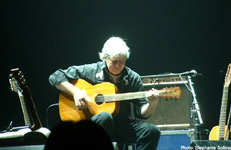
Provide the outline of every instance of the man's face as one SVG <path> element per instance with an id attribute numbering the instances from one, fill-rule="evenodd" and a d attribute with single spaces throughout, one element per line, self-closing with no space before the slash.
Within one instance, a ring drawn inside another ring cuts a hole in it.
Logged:
<path id="1" fill-rule="evenodd" d="M 119 75 L 121 73 L 125 66 L 126 61 L 126 57 L 124 56 L 119 56 L 117 57 L 112 57 L 106 58 L 104 59 L 108 68 L 109 72 L 113 75 Z"/>

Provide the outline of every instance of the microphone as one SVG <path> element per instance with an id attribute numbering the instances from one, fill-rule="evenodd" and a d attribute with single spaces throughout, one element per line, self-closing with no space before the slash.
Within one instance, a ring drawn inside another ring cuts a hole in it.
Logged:
<path id="1" fill-rule="evenodd" d="M 180 75 L 184 75 L 188 76 L 195 77 L 198 75 L 203 75 L 199 73 L 198 74 L 196 70 L 190 70 L 192 71 L 188 71 L 181 73 L 180 74 Z"/>

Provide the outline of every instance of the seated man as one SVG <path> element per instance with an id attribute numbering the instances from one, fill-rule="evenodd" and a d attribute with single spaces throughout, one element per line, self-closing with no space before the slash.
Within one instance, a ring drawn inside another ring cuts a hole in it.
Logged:
<path id="1" fill-rule="evenodd" d="M 91 100 L 85 92 L 77 87 L 70 83 L 71 80 L 76 79 L 82 79 L 94 85 L 95 84 L 105 82 L 110 82 L 116 85 L 120 93 L 135 92 L 143 91 L 143 85 L 140 76 L 135 72 L 131 69 L 125 65 L 128 58 L 130 54 L 128 45 L 119 37 L 111 37 L 106 41 L 102 50 L 99 54 L 99 56 L 102 61 L 96 63 L 77 66 L 72 66 L 65 70 L 59 69 L 49 76 L 49 81 L 51 85 L 64 92 L 73 96 L 75 103 L 76 107 L 83 110 L 87 108 L 87 102 Z M 137 143 L 137 150 L 152 150 L 157 148 L 158 143 L 160 135 L 160 131 L 158 127 L 142 120 L 132 120 L 131 115 L 131 107 L 130 103 L 134 103 L 134 112 L 136 117 L 143 119 L 148 118 L 154 111 L 159 99 L 159 95 L 156 89 L 151 89 L 148 93 L 146 98 L 135 99 L 128 101 L 124 101 L 120 102 L 120 108 L 119 113 L 115 116 L 109 113 L 105 112 L 100 113 L 92 116 L 91 120 L 95 122 L 104 128 L 104 129 L 114 141 L 128 143 L 126 142 Z"/>

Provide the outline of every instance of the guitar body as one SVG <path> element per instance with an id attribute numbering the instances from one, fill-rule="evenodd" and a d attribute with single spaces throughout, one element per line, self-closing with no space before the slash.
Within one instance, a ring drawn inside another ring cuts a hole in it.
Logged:
<path id="1" fill-rule="evenodd" d="M 118 91 L 115 85 L 111 83 L 107 82 L 101 83 L 96 85 L 92 85 L 84 80 L 80 79 L 76 80 L 73 80 L 72 84 L 78 88 L 85 91 L 86 93 L 92 101 L 93 102 L 88 102 L 88 108 L 83 110 L 79 110 L 76 106 L 73 97 L 63 92 L 60 93 L 59 98 L 59 108 L 61 119 L 61 120 L 66 121 L 71 121 L 76 122 L 82 120 L 89 119 L 94 115 L 103 112 L 107 112 L 113 114 L 113 115 L 118 113 L 119 111 L 119 102 L 112 102 L 108 103 L 96 104 L 95 100 L 96 96 L 100 95 L 113 94 L 117 93 Z"/>
<path id="2" fill-rule="evenodd" d="M 210 132 L 209 136 L 209 140 L 213 141 L 217 141 L 222 139 L 219 139 L 219 133 L 220 127 L 218 126 L 214 126 Z M 228 140 L 229 136 L 229 134 L 226 134 L 224 135 L 224 139 L 222 140 Z M 225 128 L 225 134 L 226 132 L 227 133 L 228 128 L 227 127 L 226 125 Z"/>

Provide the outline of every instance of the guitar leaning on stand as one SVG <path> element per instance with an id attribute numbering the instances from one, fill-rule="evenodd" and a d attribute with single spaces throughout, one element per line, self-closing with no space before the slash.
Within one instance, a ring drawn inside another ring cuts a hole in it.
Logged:
<path id="1" fill-rule="evenodd" d="M 217 140 L 215 141 L 222 140 L 228 140 L 230 131 L 229 132 L 229 127 L 227 126 L 225 122 L 226 122 L 226 114 L 227 110 L 228 98 L 229 86 L 231 82 L 231 64 L 229 64 L 226 75 L 225 79 L 225 83 L 224 83 L 222 99 L 220 112 L 219 125 L 220 126 L 217 126 L 213 127 L 211 131 L 209 136 L 209 140 Z M 229 122 L 228 124 L 230 124 Z"/>
<path id="2" fill-rule="evenodd" d="M 28 86 L 25 81 L 24 77 L 18 67 L 15 69 L 11 69 L 11 73 L 9 76 L 9 80 L 11 88 L 12 91 L 17 93 L 19 98 L 23 114 L 24 122 L 25 122 L 25 126 L 21 127 L 16 127 L 12 128 L 12 127 L 8 128 L 6 132 L 0 134 L 0 139 L 21 138 L 19 137 L 23 138 L 23 143 L 21 144 L 44 144 L 44 141 L 45 143 L 47 137 L 49 136 L 50 132 L 47 128 L 42 127 L 41 121 L 40 120 L 33 100 Z"/>

